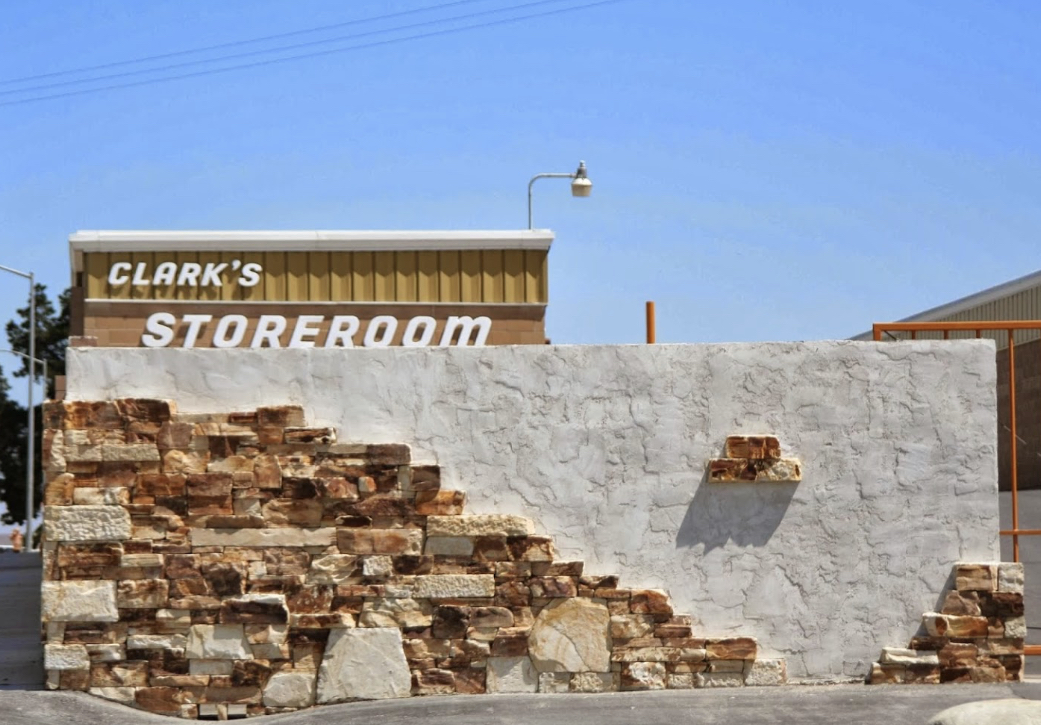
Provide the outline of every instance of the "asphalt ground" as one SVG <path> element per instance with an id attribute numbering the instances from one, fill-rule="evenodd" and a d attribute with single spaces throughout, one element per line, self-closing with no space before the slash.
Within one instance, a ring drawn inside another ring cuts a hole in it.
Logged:
<path id="1" fill-rule="evenodd" d="M 486 725 L 735 725 L 743 723 L 817 725 L 848 723 L 852 725 L 923 725 L 936 713 L 961 703 L 1014 698 L 1041 700 L 1041 682 L 1012 685 L 975 685 L 877 686 L 853 685 L 801 686 L 628 693 L 539 695 L 491 695 L 415 698 L 329 705 L 287 714 L 252 718 L 248 721 L 276 725 L 333 725 L 341 723 L 372 725 L 458 725 L 465 722 Z M 81 693 L 0 690 L 0 721 L 7 725 L 145 725 L 176 722 L 168 716 L 148 714 Z"/>

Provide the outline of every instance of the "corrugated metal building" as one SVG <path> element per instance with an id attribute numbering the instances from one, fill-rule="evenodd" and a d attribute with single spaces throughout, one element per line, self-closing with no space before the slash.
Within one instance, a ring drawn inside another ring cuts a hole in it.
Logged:
<path id="1" fill-rule="evenodd" d="M 1041 330 L 1016 330 L 1014 334 L 1014 368 L 1016 412 L 1015 437 L 1016 442 L 1017 484 L 1019 489 L 1041 489 L 1041 339 Z M 902 319 L 897 322 L 984 322 L 1041 320 L 1041 270 L 1022 277 Z M 999 483 L 1001 490 L 1011 489 L 1012 432 L 1009 400 L 1010 382 L 1008 332 L 983 329 L 980 336 L 993 339 L 997 346 L 996 362 L 997 368 Z M 914 334 L 916 339 L 943 339 L 944 332 L 921 331 Z M 882 340 L 910 339 L 910 332 L 884 332 Z M 975 331 L 949 331 L 950 339 L 975 338 Z M 852 340 L 873 340 L 872 331 L 853 336 Z"/>

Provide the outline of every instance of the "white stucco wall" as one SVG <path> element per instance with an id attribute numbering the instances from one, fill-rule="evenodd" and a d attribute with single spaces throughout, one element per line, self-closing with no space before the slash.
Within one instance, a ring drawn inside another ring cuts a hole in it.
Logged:
<path id="1" fill-rule="evenodd" d="M 440 463 L 446 484 L 467 491 L 470 511 L 526 514 L 556 539 L 562 558 L 583 558 L 590 573 L 620 573 L 623 585 L 667 588 L 679 613 L 693 614 L 698 634 L 753 634 L 766 655 L 785 656 L 792 677 L 865 674 L 883 646 L 905 646 L 924 612 L 936 607 L 954 561 L 996 561 L 998 550 L 994 345 L 986 341 L 872 343 L 844 342 L 635 346 L 540 346 L 473 349 L 237 350 L 71 349 L 68 368 L 69 398 L 87 400 L 134 396 L 174 399 L 183 413 L 240 410 L 275 404 L 302 404 L 313 424 L 336 426 L 341 441 L 410 443 L 416 459 Z M 803 482 L 796 484 L 705 484 L 705 460 L 720 456 L 727 434 L 777 433 L 787 455 L 803 460 Z"/>

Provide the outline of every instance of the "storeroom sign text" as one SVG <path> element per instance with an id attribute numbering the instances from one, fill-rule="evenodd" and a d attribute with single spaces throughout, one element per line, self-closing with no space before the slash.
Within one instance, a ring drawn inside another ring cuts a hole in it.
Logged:
<path id="1" fill-rule="evenodd" d="M 371 320 L 362 335 L 360 318 L 353 315 L 298 315 L 292 327 L 285 316 L 274 314 L 259 315 L 255 326 L 250 333 L 250 321 L 245 315 L 233 314 L 216 317 L 210 314 L 183 314 L 179 317 L 169 312 L 157 312 L 147 318 L 141 341 L 145 347 L 167 347 L 175 342 L 178 326 L 184 325 L 183 347 L 191 349 L 212 325 L 212 346 L 219 348 L 234 348 L 247 344 L 250 348 L 272 347 L 308 348 L 313 347 L 390 347 L 402 322 L 404 326 L 401 344 L 406 347 L 485 345 L 493 322 L 486 316 L 448 316 L 438 341 L 434 341 L 438 320 L 429 316 L 416 316 L 404 321 L 390 315 L 378 315 Z"/>

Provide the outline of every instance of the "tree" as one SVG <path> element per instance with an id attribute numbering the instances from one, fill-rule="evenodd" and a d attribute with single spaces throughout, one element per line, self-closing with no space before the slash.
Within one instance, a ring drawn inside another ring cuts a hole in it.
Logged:
<path id="1" fill-rule="evenodd" d="M 46 397 L 53 397 L 55 376 L 65 375 L 65 353 L 69 336 L 71 291 L 67 289 L 58 296 L 59 309 L 56 313 L 54 305 L 47 296 L 45 285 L 35 284 L 36 311 L 36 357 L 46 361 L 48 368 L 48 379 L 46 383 Z M 29 328 L 30 309 L 28 305 L 16 311 L 19 319 L 9 321 L 6 326 L 7 337 L 12 349 L 29 356 L 30 341 Z M 18 368 L 14 372 L 15 377 L 23 377 L 29 374 L 29 360 L 20 357 Z M 42 369 L 38 368 L 33 380 L 39 380 L 42 376 Z"/>
<path id="2" fill-rule="evenodd" d="M 10 388 L 0 369 L 0 500 L 8 507 L 2 518 L 3 523 L 24 523 L 26 502 L 27 409 L 9 398 Z M 55 376 L 65 374 L 65 358 L 70 320 L 70 289 L 58 295 L 58 310 L 47 296 L 45 285 L 37 284 L 34 291 L 36 300 L 36 357 L 47 361 L 46 397 L 53 397 Z M 5 329 L 11 349 L 29 356 L 29 306 L 16 310 L 16 319 L 8 322 Z M 42 408 L 37 404 L 35 416 L 34 470 L 40 471 L 42 434 Z M 13 374 L 17 377 L 24 377 L 30 373 L 29 359 L 19 358 L 18 365 Z M 38 511 L 42 498 L 43 481 L 38 477 L 35 487 L 34 511 Z M 34 380 L 42 379 L 42 368 L 35 371 Z"/>
<path id="3" fill-rule="evenodd" d="M 0 368 L 0 497 L 8 509 L 1 518 L 4 524 L 25 522 L 26 452 L 27 410 L 8 397 L 9 385 Z"/>

